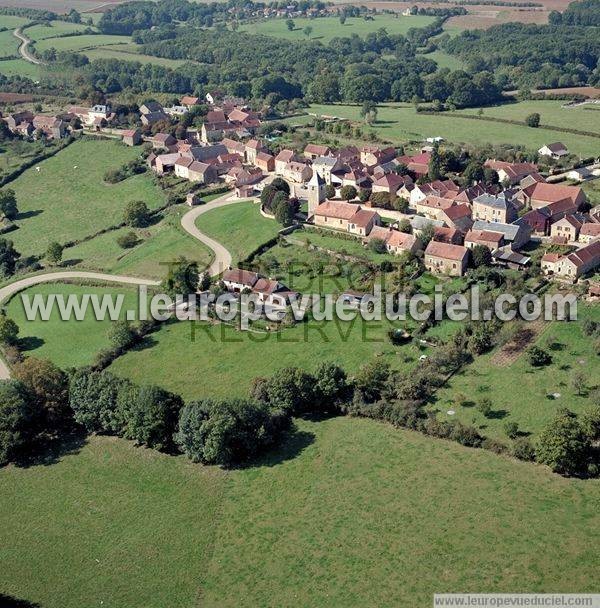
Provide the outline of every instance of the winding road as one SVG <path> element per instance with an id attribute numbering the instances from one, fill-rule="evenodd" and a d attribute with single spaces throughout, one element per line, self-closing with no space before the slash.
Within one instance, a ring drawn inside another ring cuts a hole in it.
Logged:
<path id="1" fill-rule="evenodd" d="M 29 44 L 32 42 L 28 37 L 24 35 L 21 28 L 17 28 L 12 34 L 22 42 L 19 46 L 19 52 L 24 59 L 29 62 L 38 65 L 42 65 L 42 62 L 34 57 L 29 51 L 28 48 Z"/>
<path id="2" fill-rule="evenodd" d="M 19 292 L 30 287 L 43 283 L 64 281 L 73 279 L 103 281 L 123 284 L 155 286 L 160 285 L 159 281 L 134 277 L 87 271 L 56 271 L 25 277 L 0 288 L 0 304 Z M 213 250 L 214 254 L 214 259 L 207 270 L 212 277 L 218 275 L 230 266 L 232 258 L 231 253 L 221 244 L 202 233 L 196 226 L 196 219 L 204 213 L 221 207 L 240 202 L 240 200 L 232 197 L 231 192 L 199 207 L 195 207 L 181 217 L 181 225 L 186 232 Z M 10 370 L 7 364 L 0 357 L 0 380 L 10 379 Z"/>

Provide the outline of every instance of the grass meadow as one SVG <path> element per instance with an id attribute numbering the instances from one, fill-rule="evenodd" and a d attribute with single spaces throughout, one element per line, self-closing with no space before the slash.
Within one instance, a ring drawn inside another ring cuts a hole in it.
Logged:
<path id="1" fill-rule="evenodd" d="M 144 200 L 151 209 L 164 205 L 163 195 L 155 186 L 149 174 L 137 175 L 116 184 L 107 184 L 102 177 L 108 169 L 114 169 L 137 157 L 139 151 L 111 140 L 97 139 L 85 139 L 72 144 L 54 156 L 29 169 L 10 184 L 16 193 L 20 213 L 17 219 L 18 229 L 9 235 L 17 250 L 24 254 L 44 253 L 49 242 L 56 241 L 63 243 L 90 235 L 102 229 L 121 222 L 124 208 L 129 201 Z"/>
<path id="2" fill-rule="evenodd" d="M 185 60 L 178 60 L 151 56 L 138 53 L 139 45 L 132 43 L 127 44 L 112 44 L 88 49 L 83 52 L 91 61 L 98 59 L 117 59 L 125 61 L 132 61 L 139 62 L 144 64 L 149 63 L 163 66 L 171 68 L 176 68 L 187 63 Z"/>
<path id="3" fill-rule="evenodd" d="M 348 17 L 342 26 L 338 17 L 327 17 L 311 19 L 307 18 L 294 18 L 295 29 L 289 31 L 285 19 L 270 19 L 242 25 L 239 31 L 283 38 L 291 41 L 298 40 L 317 40 L 325 44 L 335 37 L 348 37 L 355 35 L 363 37 L 370 33 L 374 33 L 383 28 L 391 35 L 405 35 L 410 28 L 422 28 L 433 22 L 434 18 L 425 16 L 404 16 L 398 15 L 375 15 L 371 21 L 356 17 Z M 311 37 L 306 36 L 304 29 L 308 26 L 312 28 Z"/>
<path id="4" fill-rule="evenodd" d="M 183 231 L 180 225 L 181 215 L 190 209 L 186 207 L 175 208 L 165 211 L 165 218 L 155 225 L 142 229 L 134 230 L 139 240 L 137 245 L 130 249 L 122 249 L 116 242 L 118 237 L 131 231 L 131 228 L 123 228 L 100 235 L 66 250 L 63 256 L 70 266 L 120 274 L 156 279 L 163 279 L 167 271 L 167 264 L 181 255 L 198 263 L 199 269 L 204 269 L 212 261 L 213 253 L 201 243 Z"/>
<path id="5" fill-rule="evenodd" d="M 31 79 L 35 81 L 39 80 L 43 71 L 40 66 L 36 64 L 33 64 L 23 59 L 11 59 L 4 61 L 0 61 L 0 73 L 9 76 L 20 75 Z M 11 53 L 11 55 L 17 55 L 19 51 L 15 48 L 16 53 Z"/>
<path id="6" fill-rule="evenodd" d="M 488 144 L 520 144 L 536 150 L 545 144 L 557 141 L 563 142 L 572 152 L 585 157 L 594 156 L 600 154 L 600 139 L 586 136 L 554 131 L 546 127 L 535 128 L 466 118 L 459 118 L 446 114 L 430 115 L 416 112 L 412 105 L 404 104 L 386 104 L 378 106 L 377 120 L 371 128 L 382 137 L 395 143 L 400 143 L 410 140 L 422 140 L 428 137 L 440 136 L 453 143 Z M 600 133 L 600 127 L 596 121 L 590 119 L 591 112 L 584 111 L 584 107 L 572 109 L 560 109 L 560 102 L 552 101 L 537 101 L 501 105 L 484 108 L 484 116 L 524 120 L 529 113 L 536 111 L 541 114 L 542 122 L 551 125 L 568 127 L 596 133 Z M 318 115 L 335 116 L 361 122 L 359 106 L 336 104 L 332 105 L 311 105 L 308 111 Z M 477 114 L 477 108 L 459 111 L 468 114 Z M 290 122 L 295 125 L 299 120 L 293 117 Z"/>
<path id="7" fill-rule="evenodd" d="M 110 346 L 107 334 L 112 322 L 108 319 L 101 321 L 94 319 L 91 310 L 83 320 L 62 321 L 55 305 L 49 321 L 27 321 L 20 294 L 16 294 L 5 307 L 8 316 L 16 322 L 20 329 L 21 348 L 26 356 L 32 356 L 49 359 L 62 368 L 88 365 L 92 363 L 95 355 L 101 350 Z M 116 296 L 123 293 L 123 317 L 126 309 L 138 309 L 137 289 L 131 286 L 117 286 L 97 287 L 69 284 L 42 284 L 30 288 L 20 293 L 28 295 L 30 299 L 39 294 L 46 297 L 50 294 L 59 294 L 65 297 L 72 293 L 80 299 L 85 294 Z"/>
<path id="8" fill-rule="evenodd" d="M 45 38 L 40 40 L 35 43 L 35 49 L 39 52 L 52 48 L 58 51 L 73 51 L 78 52 L 84 49 L 90 49 L 100 47 L 107 45 L 127 43 L 130 39 L 126 36 L 108 35 L 99 34 L 97 35 L 83 34 L 85 35 L 72 36 L 60 38 Z"/>
<path id="9" fill-rule="evenodd" d="M 73 34 L 85 31 L 89 27 L 83 24 L 79 24 L 62 21 L 52 21 L 48 23 L 40 23 L 26 29 L 25 33 L 31 40 L 36 41 L 63 36 L 67 34 Z"/>
<path id="10" fill-rule="evenodd" d="M 231 252 L 234 264 L 246 257 L 259 246 L 277 235 L 278 230 L 282 227 L 275 220 L 263 217 L 260 213 L 260 206 L 252 202 L 242 202 L 209 211 L 198 218 L 196 224 L 199 229 L 222 244 Z"/>
<path id="11" fill-rule="evenodd" d="M 297 430 L 282 447 L 250 466 L 226 472 L 141 448 L 123 440 L 96 436 L 50 463 L 0 469 L 0 552 L 3 558 L 0 580 L 2 592 L 50 608 L 78 608 L 88 606 L 246 608 L 261 606 L 304 608 L 319 606 L 393 606 L 430 607 L 434 592 L 597 592 L 600 482 L 560 478 L 544 468 L 430 438 L 365 419 L 335 418 L 321 422 L 297 420 Z"/>

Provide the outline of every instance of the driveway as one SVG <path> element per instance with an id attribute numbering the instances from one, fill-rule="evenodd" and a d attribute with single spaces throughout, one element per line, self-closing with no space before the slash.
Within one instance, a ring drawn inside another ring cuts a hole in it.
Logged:
<path id="1" fill-rule="evenodd" d="M 34 64 L 40 65 L 43 63 L 37 59 L 29 52 L 28 47 L 31 42 L 31 40 L 23 34 L 21 28 L 17 28 L 12 34 L 21 41 L 21 43 L 18 50 L 22 57 L 27 61 Z"/>
<path id="2" fill-rule="evenodd" d="M 232 198 L 232 193 L 228 192 L 223 196 L 213 200 L 203 205 L 193 208 L 181 217 L 181 225 L 186 232 L 210 248 L 214 253 L 214 260 L 207 269 L 210 276 L 216 276 L 222 273 L 230 267 L 232 262 L 232 258 L 231 254 L 223 245 L 201 232 L 196 225 L 197 218 L 210 211 L 224 206 L 244 202 L 236 198 Z"/>

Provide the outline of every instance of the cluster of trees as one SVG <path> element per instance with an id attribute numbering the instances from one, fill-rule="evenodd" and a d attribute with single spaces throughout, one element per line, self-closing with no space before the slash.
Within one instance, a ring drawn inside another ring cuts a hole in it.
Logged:
<path id="1" fill-rule="evenodd" d="M 548 88 L 598 84 L 600 77 L 597 64 L 600 57 L 600 38 L 595 28 L 573 25 L 541 25 L 514 23 L 507 23 L 484 30 L 468 30 L 451 39 L 446 39 L 443 46 L 448 52 L 461 58 L 467 65 L 470 72 L 487 71 L 494 72 L 497 82 L 502 89 L 517 88 Z M 591 14 L 595 12 L 588 9 Z"/>
<path id="2" fill-rule="evenodd" d="M 600 26 L 600 0 L 578 0 L 568 5 L 564 12 L 552 11 L 549 15 L 549 23 L 553 25 L 570 25 L 593 26 Z"/>
<path id="3" fill-rule="evenodd" d="M 279 223 L 285 226 L 289 226 L 294 223 L 296 214 L 300 211 L 300 204 L 298 199 L 294 197 L 290 197 L 290 188 L 288 183 L 281 178 L 275 178 L 270 184 L 265 187 L 261 193 L 261 205 L 264 211 L 273 215 Z"/>
<path id="4" fill-rule="evenodd" d="M 117 169 L 109 169 L 104 175 L 104 181 L 113 184 L 123 181 L 130 177 L 146 172 L 147 168 L 143 160 L 138 158 L 129 161 Z"/>

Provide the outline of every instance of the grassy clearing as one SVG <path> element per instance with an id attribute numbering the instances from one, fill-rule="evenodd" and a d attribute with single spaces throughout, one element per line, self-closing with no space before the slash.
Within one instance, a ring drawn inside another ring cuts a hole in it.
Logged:
<path id="1" fill-rule="evenodd" d="M 20 215 L 16 221 L 20 228 L 9 236 L 21 253 L 43 253 L 50 241 L 66 242 L 92 234 L 101 229 L 120 222 L 123 210 L 127 203 L 134 200 L 144 200 L 151 209 L 163 205 L 163 197 L 148 174 L 142 174 L 113 185 L 104 182 L 103 177 L 107 170 L 117 168 L 138 155 L 139 151 L 116 142 L 102 139 L 77 141 L 51 158 L 39 163 L 40 172 L 34 166 L 10 184 L 17 194 Z"/>
<path id="2" fill-rule="evenodd" d="M 46 24 L 38 24 L 26 29 L 26 34 L 31 40 L 35 41 L 62 36 L 66 34 L 71 34 L 85 31 L 89 27 L 83 24 L 78 24 L 61 21 L 53 21 Z"/>
<path id="3" fill-rule="evenodd" d="M 65 456 L 54 466 L 9 467 L 0 471 L 0 486 L 3 498 L 0 513 L 0 534 L 3 566 L 0 572 L 0 585 L 3 593 L 37 602 L 48 608 L 77 608 L 83 606 L 122 606 L 156 608 L 163 606 L 194 607 L 210 560 L 215 521 L 224 485 L 224 473 L 212 468 L 196 467 L 181 458 L 174 458 L 154 451 L 137 449 L 131 443 L 107 437 L 92 437 L 80 451 Z"/>
<path id="4" fill-rule="evenodd" d="M 455 70 L 464 69 L 465 66 L 461 60 L 443 51 L 437 50 L 436 51 L 423 55 L 423 57 L 430 59 L 434 61 L 438 64 L 438 69 L 447 68 L 451 70 Z"/>
<path id="5" fill-rule="evenodd" d="M 197 226 L 202 232 L 215 239 L 222 244 L 231 252 L 234 264 L 246 257 L 254 250 L 267 241 L 276 236 L 278 231 L 282 227 L 275 220 L 264 218 L 260 213 L 260 206 L 252 202 L 242 202 L 238 204 L 229 205 L 223 208 L 212 210 L 200 216 L 197 221 Z"/>
<path id="6" fill-rule="evenodd" d="M 12 30 L 6 30 L 0 32 L 0 57 L 10 57 L 17 56 L 18 54 L 19 41 L 14 35 Z"/>
<path id="7" fill-rule="evenodd" d="M 502 439 L 507 439 L 503 427 L 507 421 L 518 423 L 521 431 L 536 435 L 552 418 L 558 409 L 566 407 L 574 411 L 580 411 L 590 404 L 586 390 L 581 395 L 571 386 L 575 372 L 583 372 L 587 378 L 588 389 L 597 385 L 600 374 L 600 360 L 594 351 L 593 340 L 583 335 L 580 321 L 589 317 L 600 321 L 600 307 L 589 306 L 585 307 L 580 304 L 578 310 L 580 320 L 575 322 L 554 322 L 548 325 L 536 342 L 540 347 L 550 350 L 553 360 L 551 365 L 540 368 L 532 368 L 523 354 L 512 364 L 506 367 L 499 367 L 492 361 L 494 353 L 477 358 L 474 363 L 452 379 L 448 387 L 437 392 L 438 401 L 431 407 L 438 410 L 442 419 L 455 418 L 481 428 L 484 434 Z M 489 398 L 493 405 L 493 417 L 485 418 L 474 406 L 483 398 Z M 465 407 L 456 402 L 458 394 L 464 395 L 467 400 Z M 446 412 L 451 409 L 457 413 L 449 417 Z M 550 396 L 559 392 L 560 398 L 555 399 Z"/>
<path id="8" fill-rule="evenodd" d="M 155 225 L 135 231 L 139 238 L 139 244 L 131 249 L 123 249 L 115 242 L 119 236 L 131 231 L 129 227 L 106 233 L 68 249 L 64 256 L 70 265 L 113 273 L 158 279 L 164 278 L 167 270 L 166 264 L 181 256 L 197 262 L 200 269 L 206 268 L 212 259 L 212 252 L 198 241 L 184 232 L 180 225 L 181 215 L 190 209 L 185 208 L 167 210 L 165 219 Z"/>
<path id="9" fill-rule="evenodd" d="M 26 77 L 36 81 L 40 79 L 42 71 L 41 66 L 29 62 L 23 59 L 11 59 L 13 60 L 0 61 L 0 73 L 9 76 L 18 75 Z M 15 49 L 16 52 L 10 54 L 18 54 L 18 50 Z"/>
<path id="10" fill-rule="evenodd" d="M 84 49 L 88 49 L 95 48 L 107 45 L 127 43 L 131 39 L 127 36 L 105 35 L 82 35 L 62 38 L 47 38 L 35 43 L 35 49 L 39 52 L 52 48 L 58 51 L 80 51 Z"/>
<path id="11" fill-rule="evenodd" d="M 279 332 L 267 333 L 241 332 L 229 325 L 181 322 L 166 325 L 151 336 L 148 343 L 116 360 L 110 368 L 114 372 L 143 383 L 149 379 L 188 398 L 242 396 L 246 394 L 253 378 L 270 374 L 283 367 L 296 366 L 311 370 L 321 361 L 337 361 L 352 372 L 375 356 L 380 356 L 396 369 L 409 369 L 415 365 L 421 351 L 412 345 L 395 349 L 385 335 L 390 326 L 388 322 L 366 322 L 358 319 L 354 322 L 305 323 Z"/>
<path id="12" fill-rule="evenodd" d="M 337 17 L 328 17 L 312 19 L 304 18 L 294 18 L 295 30 L 289 31 L 285 19 L 272 19 L 244 25 L 239 30 L 255 34 L 259 34 L 283 38 L 290 40 L 317 40 L 325 44 L 335 37 L 348 37 L 355 35 L 363 37 L 370 33 L 373 33 L 384 27 L 389 35 L 406 34 L 410 28 L 422 28 L 432 23 L 433 18 L 424 16 L 378 15 L 371 21 L 367 21 L 362 18 L 349 17 L 342 26 Z M 303 29 L 308 26 L 312 27 L 312 32 L 309 39 Z"/>
<path id="13" fill-rule="evenodd" d="M 49 359 L 64 368 L 91 364 L 96 353 L 110 345 L 107 332 L 111 324 L 111 320 L 97 321 L 93 318 L 91 309 L 82 321 L 71 320 L 67 322 L 61 320 L 55 305 L 49 321 L 28 321 L 25 316 L 21 297 L 18 293 L 7 305 L 7 313 L 19 326 L 21 343 L 25 354 Z M 123 294 L 123 316 L 126 309 L 138 309 L 137 291 L 130 286 L 92 287 L 77 285 L 53 284 L 44 284 L 29 288 L 21 293 L 29 295 L 30 300 L 36 293 L 46 297 L 50 294 L 60 294 L 66 298 L 69 294 L 74 294 L 79 298 L 85 294 L 94 294 L 99 296 Z"/>
<path id="14" fill-rule="evenodd" d="M 4 28 L 15 29 L 24 25 L 30 22 L 31 20 L 24 17 L 15 16 L 11 15 L 0 15 L 0 28 Z"/>
<path id="15" fill-rule="evenodd" d="M 8 140 L 0 143 L 0 177 L 15 170 L 23 164 L 43 151 L 43 145 L 38 142 L 27 142 L 19 140 L 12 141 Z"/>
<path id="16" fill-rule="evenodd" d="M 156 608 L 166 606 L 219 608 L 261 606 L 305 608 L 316 606 L 430 606 L 433 593 L 488 590 L 494 592 L 593 592 L 597 590 L 600 482 L 562 479 L 544 469 L 362 419 L 338 418 L 320 422 L 297 421 L 298 430 L 285 445 L 251 467 L 226 473 L 147 450 L 137 449 L 123 440 L 94 436 L 76 453 L 65 455 L 53 466 L 10 467 L 0 470 L 0 538 L 5 565 L 0 571 L 0 586 L 4 592 L 52 608 L 75 608 L 98 605 Z"/>
<path id="17" fill-rule="evenodd" d="M 431 115 L 417 113 L 412 105 L 404 104 L 387 104 L 378 107 L 378 120 L 372 127 L 382 138 L 398 143 L 410 140 L 422 140 L 428 137 L 439 136 L 456 143 L 484 144 L 517 143 L 536 150 L 546 143 L 560 140 L 574 153 L 587 157 L 597 155 L 600 150 L 600 139 L 559 132 L 544 128 L 535 129 L 516 125 L 490 122 L 474 119 L 461 119 L 445 114 Z M 539 102 L 526 102 L 526 107 L 516 103 L 508 106 L 485 108 L 484 115 L 493 116 L 498 112 L 506 112 L 523 114 L 523 118 L 535 108 L 541 113 L 544 121 L 550 122 L 550 116 L 558 120 L 556 102 L 541 101 Z M 339 105 L 310 105 L 309 112 L 335 116 L 361 122 L 360 106 Z M 571 126 L 580 121 L 589 126 L 589 113 L 581 109 L 564 110 L 565 116 L 556 126 L 567 124 Z M 472 114 L 477 113 L 476 108 L 462 111 Z M 290 120 L 294 125 L 299 120 L 295 118 Z"/>

